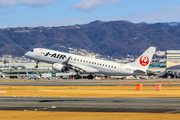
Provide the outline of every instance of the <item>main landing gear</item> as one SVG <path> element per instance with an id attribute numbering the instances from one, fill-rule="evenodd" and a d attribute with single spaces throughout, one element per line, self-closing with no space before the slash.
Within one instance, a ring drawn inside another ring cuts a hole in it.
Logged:
<path id="1" fill-rule="evenodd" d="M 82 77 L 78 74 L 78 70 L 74 71 L 77 73 L 74 77 L 76 79 L 80 79 Z"/>
<path id="2" fill-rule="evenodd" d="M 79 75 L 75 75 L 74 78 L 76 79 L 80 79 L 82 77 Z"/>
<path id="3" fill-rule="evenodd" d="M 93 75 L 91 74 L 86 77 L 89 79 L 93 79 Z"/>
<path id="4" fill-rule="evenodd" d="M 36 68 L 38 68 L 38 65 L 39 61 L 37 61 L 35 67 Z"/>

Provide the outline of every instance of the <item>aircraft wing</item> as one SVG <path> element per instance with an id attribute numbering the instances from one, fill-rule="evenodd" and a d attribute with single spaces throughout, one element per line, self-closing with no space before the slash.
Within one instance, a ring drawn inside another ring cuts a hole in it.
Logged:
<path id="1" fill-rule="evenodd" d="M 98 73 L 99 71 L 98 70 L 94 68 L 81 65 L 77 64 L 69 64 L 66 66 L 71 66 L 71 68 L 77 70 L 82 71 L 88 73 Z"/>
<path id="2" fill-rule="evenodd" d="M 97 69 L 90 67 L 77 64 L 71 63 L 69 63 L 69 61 L 71 57 L 71 55 L 66 61 L 62 63 L 64 65 L 69 68 L 71 68 L 75 70 L 79 70 L 80 72 L 93 73 L 98 73 L 99 71 Z"/>

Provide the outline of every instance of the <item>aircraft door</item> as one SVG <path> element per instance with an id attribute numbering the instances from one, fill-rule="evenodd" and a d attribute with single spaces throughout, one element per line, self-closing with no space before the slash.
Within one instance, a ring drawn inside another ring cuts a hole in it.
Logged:
<path id="1" fill-rule="evenodd" d="M 123 65 L 124 64 L 121 64 L 119 65 L 117 70 L 119 70 L 116 72 L 120 73 L 121 73 L 121 72 Z"/>
<path id="2" fill-rule="evenodd" d="M 39 49 L 37 53 L 37 56 L 40 57 L 43 53 L 43 49 Z"/>

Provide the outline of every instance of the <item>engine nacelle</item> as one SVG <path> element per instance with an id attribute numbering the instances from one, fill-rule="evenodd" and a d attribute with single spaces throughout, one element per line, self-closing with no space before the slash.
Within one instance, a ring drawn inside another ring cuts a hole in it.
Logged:
<path id="1" fill-rule="evenodd" d="M 64 72 L 66 68 L 66 66 L 58 63 L 54 63 L 52 66 L 52 69 L 60 72 Z"/>

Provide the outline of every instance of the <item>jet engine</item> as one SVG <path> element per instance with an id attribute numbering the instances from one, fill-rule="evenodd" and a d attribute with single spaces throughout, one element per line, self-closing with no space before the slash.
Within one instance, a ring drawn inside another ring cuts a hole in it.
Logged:
<path id="1" fill-rule="evenodd" d="M 52 69 L 60 72 L 63 72 L 67 70 L 66 66 L 58 63 L 54 63 L 52 66 Z"/>

